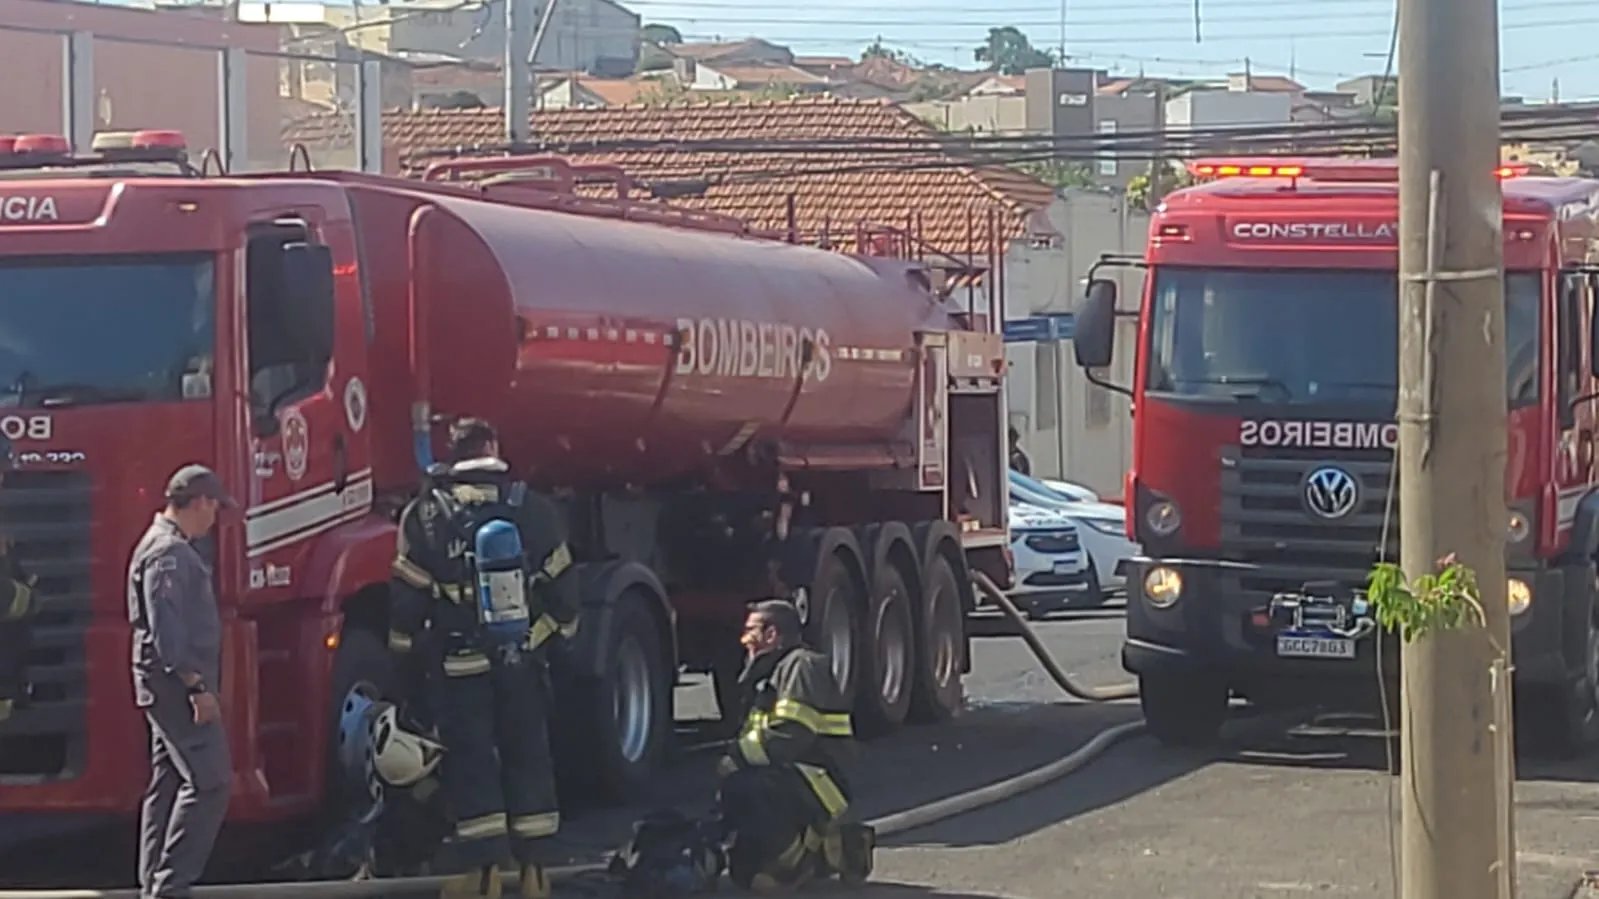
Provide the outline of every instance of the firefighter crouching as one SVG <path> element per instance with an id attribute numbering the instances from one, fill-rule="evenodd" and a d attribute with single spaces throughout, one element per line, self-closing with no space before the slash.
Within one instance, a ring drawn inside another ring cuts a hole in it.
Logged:
<path id="1" fill-rule="evenodd" d="M 451 428 L 451 463 L 430 470 L 423 492 L 402 514 L 394 571 L 390 648 L 406 657 L 412 680 L 426 680 L 429 706 L 447 755 L 441 771 L 447 800 L 455 816 L 454 848 L 468 871 L 452 879 L 442 891 L 447 899 L 500 896 L 499 863 L 509 855 L 519 864 L 523 899 L 542 899 L 550 894 L 542 845 L 558 831 L 559 818 L 548 729 L 551 699 L 544 645 L 556 635 L 571 637 L 577 623 L 575 603 L 569 597 L 571 559 L 558 509 L 509 475 L 492 426 L 478 419 L 462 419 Z"/>
<path id="2" fill-rule="evenodd" d="M 733 839 L 728 853 L 729 875 L 738 886 L 763 892 L 779 891 L 834 874 L 847 883 L 861 883 L 870 876 L 875 835 L 869 826 L 846 822 L 850 788 L 842 767 L 844 756 L 854 748 L 850 718 L 827 657 L 801 646 L 801 619 L 793 603 L 770 599 L 752 606 L 741 639 L 749 658 L 739 682 L 747 712 L 743 729 L 721 766 L 720 806 L 723 825 Z"/>
<path id="3" fill-rule="evenodd" d="M 28 619 L 34 610 L 34 585 L 37 579 L 25 573 L 17 559 L 11 540 L 0 520 L 0 722 L 5 721 L 27 701 L 30 691 L 27 668 L 31 645 L 30 623 Z M 14 466 L 13 445 L 8 438 L 0 436 L 0 481 Z"/>

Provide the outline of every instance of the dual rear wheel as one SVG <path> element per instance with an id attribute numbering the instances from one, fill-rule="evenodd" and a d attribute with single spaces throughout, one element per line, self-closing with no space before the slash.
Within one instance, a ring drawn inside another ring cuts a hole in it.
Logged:
<path id="1" fill-rule="evenodd" d="M 832 528 L 820 535 L 813 577 L 806 592 L 808 643 L 831 658 L 835 678 L 853 709 L 856 732 L 865 738 L 888 735 L 908 722 L 940 722 L 957 714 L 963 701 L 961 679 L 965 665 L 965 612 L 952 542 L 934 542 L 932 552 L 918 551 L 912 529 L 896 522 L 862 529 L 864 540 L 844 539 L 850 532 Z"/>

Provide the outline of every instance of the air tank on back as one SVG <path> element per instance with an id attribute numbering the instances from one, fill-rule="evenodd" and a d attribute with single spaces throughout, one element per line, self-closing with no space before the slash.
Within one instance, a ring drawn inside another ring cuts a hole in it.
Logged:
<path id="1" fill-rule="evenodd" d="M 829 451 L 880 454 L 905 434 L 916 392 L 916 332 L 952 328 L 946 307 L 913 276 L 917 266 L 904 261 L 855 257 L 780 242 L 446 196 L 412 220 L 411 243 L 414 288 L 427 313 L 426 354 L 431 403 L 438 412 L 489 416 L 500 428 L 505 454 L 537 481 L 575 486 L 613 484 L 647 486 L 693 475 L 757 439 Z"/>

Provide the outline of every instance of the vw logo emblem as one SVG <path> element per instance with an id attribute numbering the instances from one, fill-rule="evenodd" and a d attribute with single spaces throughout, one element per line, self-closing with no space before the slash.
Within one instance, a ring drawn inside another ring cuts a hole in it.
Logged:
<path id="1" fill-rule="evenodd" d="M 1303 486 L 1303 496 L 1306 507 L 1311 514 L 1325 520 L 1341 519 L 1351 514 L 1358 507 L 1360 499 L 1360 485 L 1353 476 L 1341 468 L 1330 466 L 1324 466 L 1313 470 L 1307 477 Z"/>

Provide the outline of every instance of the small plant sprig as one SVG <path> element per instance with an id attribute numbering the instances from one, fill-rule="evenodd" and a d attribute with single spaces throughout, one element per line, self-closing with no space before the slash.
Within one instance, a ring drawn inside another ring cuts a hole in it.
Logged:
<path id="1" fill-rule="evenodd" d="M 1457 628 L 1470 621 L 1485 625 L 1485 618 L 1475 574 L 1452 553 L 1436 561 L 1436 571 L 1421 576 L 1412 585 L 1398 565 L 1384 562 L 1375 566 L 1368 580 L 1367 598 L 1377 622 L 1386 630 L 1398 633 L 1404 642 L 1409 643 L 1426 634 L 1438 630 Z"/>

